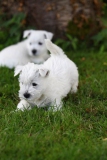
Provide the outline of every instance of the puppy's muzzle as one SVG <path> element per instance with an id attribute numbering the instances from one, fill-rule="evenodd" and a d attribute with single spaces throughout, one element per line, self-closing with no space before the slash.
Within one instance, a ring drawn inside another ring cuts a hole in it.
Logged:
<path id="1" fill-rule="evenodd" d="M 38 50 L 34 49 L 32 51 L 33 55 L 36 55 L 37 51 Z"/>
<path id="2" fill-rule="evenodd" d="M 25 98 L 30 98 L 31 95 L 27 92 L 23 94 Z"/>

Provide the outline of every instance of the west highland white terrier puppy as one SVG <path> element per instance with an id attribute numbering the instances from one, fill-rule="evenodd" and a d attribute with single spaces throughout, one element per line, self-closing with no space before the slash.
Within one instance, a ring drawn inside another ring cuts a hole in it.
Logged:
<path id="1" fill-rule="evenodd" d="M 19 96 L 21 100 L 18 105 L 17 108 L 18 109 L 24 110 L 25 108 L 28 109 L 32 108 L 33 106 L 42 107 L 49 106 L 53 106 L 53 110 L 55 111 L 59 110 L 62 106 L 62 99 L 67 96 L 68 92 L 75 93 L 77 92 L 78 82 L 78 76 L 79 78 L 78 70 L 74 62 L 73 62 L 64 54 L 63 50 L 56 45 L 52 43 L 49 39 L 45 39 L 46 46 L 47 48 L 50 52 L 50 58 L 42 64 L 40 65 L 29 63 L 27 65 L 23 66 L 17 66 L 15 69 L 15 76 L 19 74 L 20 73 L 19 79 L 20 85 Z"/>
<path id="2" fill-rule="evenodd" d="M 23 38 L 27 38 L 26 37 L 28 38 L 24 40 L 23 41 L 11 46 L 7 47 L 0 52 L 0 66 L 5 66 L 9 68 L 13 68 L 17 66 L 18 65 L 24 65 L 28 63 L 29 62 L 37 63 L 41 63 L 48 59 L 49 57 L 49 56 L 44 40 L 46 35 L 50 40 L 51 40 L 53 36 L 53 33 L 45 31 L 33 30 L 26 30 L 25 32 L 24 30 Z"/>

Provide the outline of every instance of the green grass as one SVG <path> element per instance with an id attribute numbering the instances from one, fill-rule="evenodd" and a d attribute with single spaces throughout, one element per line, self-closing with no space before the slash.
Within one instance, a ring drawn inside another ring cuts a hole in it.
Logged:
<path id="1" fill-rule="evenodd" d="M 6 68 L 0 68 L 0 160 L 107 160 L 107 140 L 104 138 L 107 138 L 107 53 L 78 53 L 74 53 L 70 52 L 69 55 L 72 59 L 78 66 L 80 76 L 79 89 L 77 95 L 68 95 L 64 100 L 64 105 L 62 110 L 55 113 L 50 112 L 35 108 L 29 111 L 21 112 L 13 112 L 16 108 L 19 101 L 18 94 L 19 87 L 18 81 L 18 77 L 13 77 L 13 71 Z"/>

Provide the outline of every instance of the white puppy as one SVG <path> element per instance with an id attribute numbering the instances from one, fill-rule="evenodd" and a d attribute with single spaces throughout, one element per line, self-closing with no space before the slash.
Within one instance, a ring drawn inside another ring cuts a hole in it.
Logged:
<path id="1" fill-rule="evenodd" d="M 14 45 L 12 45 L 4 49 L 0 52 L 0 66 L 5 66 L 9 68 L 12 68 L 17 66 L 18 65 L 24 65 L 28 63 L 29 62 L 37 63 L 41 63 L 45 61 L 45 60 L 49 58 L 49 55 L 44 42 L 45 36 L 49 38 L 50 39 L 52 39 L 53 35 L 51 32 L 35 30 L 26 30 L 28 31 L 24 31 L 23 39 L 27 37 L 27 39 Z"/>
<path id="2" fill-rule="evenodd" d="M 17 66 L 15 69 L 15 76 L 20 73 L 19 79 L 20 85 L 19 96 L 21 100 L 17 107 L 19 109 L 23 110 L 26 108 L 30 108 L 33 106 L 41 107 L 50 106 L 54 106 L 54 111 L 59 110 L 62 106 L 62 102 L 61 100 L 65 97 L 66 97 L 69 92 L 74 93 L 77 91 L 78 81 L 78 71 L 76 65 L 64 54 L 63 50 L 54 44 L 48 39 L 45 40 L 47 48 L 51 53 L 51 57 L 48 60 L 44 62 L 44 64 L 39 65 L 31 63 L 26 64 L 28 65 L 22 66 Z"/>

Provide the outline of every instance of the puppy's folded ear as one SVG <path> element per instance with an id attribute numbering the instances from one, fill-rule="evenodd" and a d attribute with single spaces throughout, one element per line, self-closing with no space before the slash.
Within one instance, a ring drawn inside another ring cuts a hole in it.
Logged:
<path id="1" fill-rule="evenodd" d="M 45 31 L 47 32 L 44 33 L 44 37 L 47 39 L 51 39 L 50 40 L 52 39 L 54 34 L 50 32 Z"/>
<path id="2" fill-rule="evenodd" d="M 23 33 L 23 38 L 28 38 L 34 30 L 25 30 Z"/>
<path id="3" fill-rule="evenodd" d="M 48 69 L 39 69 L 39 75 L 43 77 L 46 77 L 48 75 L 49 71 Z"/>
<path id="4" fill-rule="evenodd" d="M 19 65 L 15 68 L 14 75 L 14 76 L 19 75 L 17 74 L 21 73 L 23 66 Z"/>

